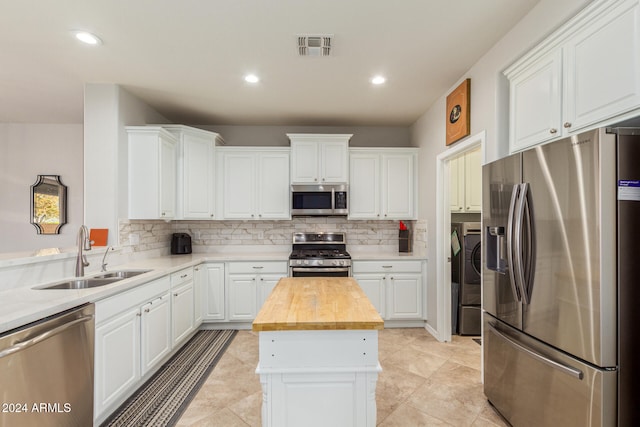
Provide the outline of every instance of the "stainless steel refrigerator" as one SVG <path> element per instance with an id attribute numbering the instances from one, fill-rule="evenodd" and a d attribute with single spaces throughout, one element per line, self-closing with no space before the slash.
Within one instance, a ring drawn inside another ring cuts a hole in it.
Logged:
<path id="1" fill-rule="evenodd" d="M 533 148 L 486 165 L 483 169 L 483 318 L 484 392 L 491 403 L 514 426 L 631 426 L 640 422 L 640 347 L 640 275 L 640 200 L 640 129 L 632 128 L 599 129 Z"/>

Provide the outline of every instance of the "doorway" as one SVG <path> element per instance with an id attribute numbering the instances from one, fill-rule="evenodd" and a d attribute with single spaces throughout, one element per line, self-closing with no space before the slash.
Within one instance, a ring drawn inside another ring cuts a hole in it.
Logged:
<path id="1" fill-rule="evenodd" d="M 438 330 L 437 337 L 440 341 L 450 342 L 452 338 L 451 329 L 452 325 L 451 264 L 451 205 L 452 193 L 451 177 L 452 160 L 456 159 L 465 153 L 480 148 L 480 162 L 484 165 L 484 152 L 486 132 L 483 131 L 457 143 L 453 147 L 438 155 L 436 162 L 437 174 L 436 227 L 436 243 L 438 248 L 436 257 L 437 301 L 438 312 L 437 317 Z"/>

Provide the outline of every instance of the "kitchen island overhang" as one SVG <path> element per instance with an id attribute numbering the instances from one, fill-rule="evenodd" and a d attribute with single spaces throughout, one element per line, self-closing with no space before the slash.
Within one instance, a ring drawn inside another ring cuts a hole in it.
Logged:
<path id="1" fill-rule="evenodd" d="M 376 426 L 375 390 L 378 374 L 381 370 L 378 358 L 378 330 L 383 329 L 383 321 L 354 278 L 306 278 L 284 278 L 279 281 L 253 323 L 253 330 L 259 332 L 259 361 L 256 373 L 260 375 L 263 393 L 262 426 Z"/>

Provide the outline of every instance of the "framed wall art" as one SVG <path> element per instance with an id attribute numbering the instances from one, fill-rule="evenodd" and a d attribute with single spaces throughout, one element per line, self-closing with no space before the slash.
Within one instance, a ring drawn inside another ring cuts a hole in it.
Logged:
<path id="1" fill-rule="evenodd" d="M 470 134 L 470 79 L 466 79 L 453 91 L 447 96 L 446 101 L 447 116 L 446 120 L 446 145 L 448 146 Z"/>

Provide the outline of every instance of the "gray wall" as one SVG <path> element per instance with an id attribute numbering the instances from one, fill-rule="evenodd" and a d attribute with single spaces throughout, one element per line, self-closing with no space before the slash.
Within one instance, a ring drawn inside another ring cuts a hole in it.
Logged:
<path id="1" fill-rule="evenodd" d="M 339 127 L 319 126 L 231 126 L 199 125 L 195 127 L 216 132 L 221 135 L 227 145 L 234 146 L 290 146 L 286 133 L 308 133 L 353 134 L 349 145 L 353 147 L 411 147 L 410 127 L 343 126 Z"/>

